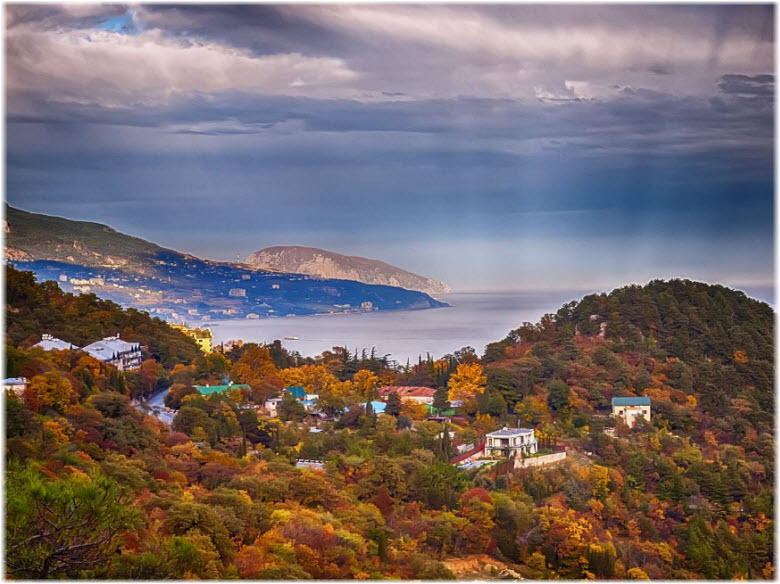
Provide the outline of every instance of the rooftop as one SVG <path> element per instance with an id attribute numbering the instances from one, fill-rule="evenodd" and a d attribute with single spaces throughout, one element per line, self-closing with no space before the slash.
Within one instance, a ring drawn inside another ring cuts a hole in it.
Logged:
<path id="1" fill-rule="evenodd" d="M 435 389 L 427 387 L 411 386 L 389 386 L 378 389 L 378 394 L 385 397 L 391 393 L 396 392 L 401 397 L 433 397 L 436 391 Z"/>
<path id="2" fill-rule="evenodd" d="M 75 350 L 79 348 L 74 345 L 56 338 L 48 334 L 43 334 L 41 341 L 32 347 L 42 347 L 45 351 L 58 350 Z"/>
<path id="3" fill-rule="evenodd" d="M 214 386 L 207 385 L 205 386 L 197 385 L 192 386 L 202 394 L 205 395 L 209 395 L 213 393 L 223 392 L 229 389 L 251 389 L 250 385 L 244 384 L 230 384 L 226 385 L 212 385 Z"/>
<path id="4" fill-rule="evenodd" d="M 651 405 L 651 401 L 649 397 L 616 397 L 612 399 L 612 406 L 624 406 Z"/>
<path id="5" fill-rule="evenodd" d="M 292 386 L 284 388 L 284 390 L 290 393 L 294 398 L 299 399 L 303 399 L 306 397 L 307 393 L 302 386 Z"/>
<path id="6" fill-rule="evenodd" d="M 18 377 L 16 378 L 8 378 L 3 380 L 3 384 L 6 385 L 16 385 L 27 384 L 27 379 L 23 377 Z"/>
<path id="7" fill-rule="evenodd" d="M 127 342 L 120 339 L 118 335 L 102 339 L 84 347 L 83 350 L 96 358 L 102 360 L 107 360 L 124 353 L 135 351 L 140 351 L 140 344 Z"/>
<path id="8" fill-rule="evenodd" d="M 514 436 L 530 434 L 534 433 L 534 429 L 522 428 L 507 428 L 505 427 L 501 429 L 493 432 L 488 433 L 486 436 L 491 436 L 495 437 L 504 436 Z"/>

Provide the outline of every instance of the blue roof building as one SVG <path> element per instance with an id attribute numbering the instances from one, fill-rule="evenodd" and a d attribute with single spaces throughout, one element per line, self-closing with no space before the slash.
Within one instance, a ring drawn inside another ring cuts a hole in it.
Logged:
<path id="1" fill-rule="evenodd" d="M 285 392 L 286 391 L 292 394 L 293 398 L 301 400 L 306 399 L 307 393 L 302 386 L 293 386 L 285 388 Z"/>

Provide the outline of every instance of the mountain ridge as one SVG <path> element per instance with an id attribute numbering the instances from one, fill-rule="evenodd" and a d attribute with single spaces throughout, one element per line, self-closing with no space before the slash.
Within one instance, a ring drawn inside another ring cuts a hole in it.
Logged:
<path id="1" fill-rule="evenodd" d="M 436 281 L 392 265 L 386 262 L 360 256 L 351 256 L 318 248 L 303 246 L 273 246 L 251 253 L 246 260 L 247 265 L 263 269 L 305 274 L 320 277 L 353 280 L 367 284 L 396 286 L 429 294 L 445 294 L 451 292 L 450 287 L 443 282 Z"/>
<path id="2" fill-rule="evenodd" d="M 273 272 L 246 265 L 207 260 L 166 248 L 139 238 L 121 233 L 109 226 L 97 223 L 77 221 L 22 211 L 6 205 L 4 228 L 6 239 L 5 261 L 25 270 L 31 270 L 42 280 L 58 280 L 66 292 L 92 292 L 125 306 L 143 309 L 175 321 L 193 317 L 254 318 L 325 313 L 364 312 L 378 310 L 437 308 L 447 306 L 424 293 L 397 287 L 372 285 L 349 280 L 316 278 L 301 274 Z"/>

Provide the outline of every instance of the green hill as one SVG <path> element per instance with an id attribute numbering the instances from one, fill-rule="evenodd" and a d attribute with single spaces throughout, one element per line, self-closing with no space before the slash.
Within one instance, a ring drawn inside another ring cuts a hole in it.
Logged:
<path id="1" fill-rule="evenodd" d="M 144 273 L 149 270 L 156 255 L 162 252 L 183 255 L 139 238 L 120 233 L 108 226 L 96 223 L 72 220 L 28 212 L 13 208 L 6 204 L 6 241 L 7 253 L 12 257 L 20 252 L 28 257 L 19 256 L 15 259 L 60 261 L 92 267 L 111 267 Z"/>

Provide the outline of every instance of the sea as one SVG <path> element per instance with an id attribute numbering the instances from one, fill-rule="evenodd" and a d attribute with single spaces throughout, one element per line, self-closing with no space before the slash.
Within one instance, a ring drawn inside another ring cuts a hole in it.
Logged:
<path id="1" fill-rule="evenodd" d="M 436 296 L 451 305 L 447 308 L 415 310 L 379 311 L 364 313 L 302 316 L 255 319 L 214 320 L 201 322 L 196 325 L 212 328 L 215 344 L 240 339 L 246 342 L 270 343 L 278 338 L 289 351 L 297 351 L 303 356 L 316 356 L 337 346 L 347 347 L 350 352 L 374 351 L 379 356 L 388 355 L 388 359 L 402 365 L 430 356 L 438 358 L 467 346 L 472 347 L 481 357 L 487 344 L 504 338 L 510 330 L 517 328 L 525 322 L 537 323 L 544 314 L 556 312 L 564 303 L 581 298 L 594 290 L 571 291 L 479 293 L 457 293 Z M 774 305 L 774 291 L 772 287 L 744 289 L 749 296 Z"/>
<path id="2" fill-rule="evenodd" d="M 278 338 L 288 350 L 297 351 L 303 356 L 315 356 L 336 346 L 346 347 L 351 352 L 366 350 L 369 355 L 374 348 L 377 356 L 385 356 L 401 365 L 431 356 L 438 358 L 467 346 L 473 347 L 480 357 L 488 343 L 503 339 L 510 330 L 517 328 L 524 322 L 538 322 L 542 315 L 557 311 L 563 303 L 581 298 L 584 292 L 546 292 L 460 293 L 437 295 L 437 299 L 448 303 L 451 307 L 421 310 L 378 311 L 367 313 L 301 316 L 258 319 L 212 320 L 197 324 L 212 329 L 215 344 L 240 339 L 246 342 L 271 342 Z"/>

